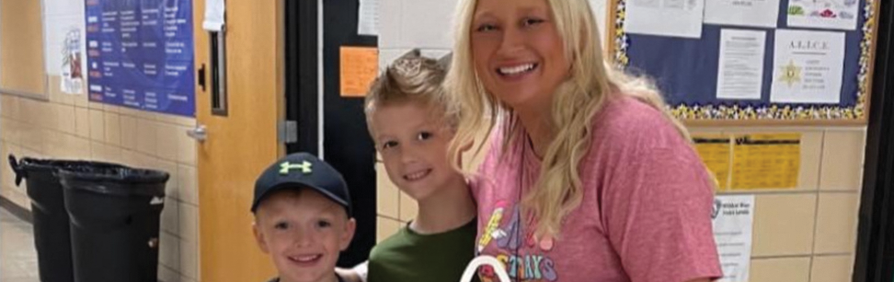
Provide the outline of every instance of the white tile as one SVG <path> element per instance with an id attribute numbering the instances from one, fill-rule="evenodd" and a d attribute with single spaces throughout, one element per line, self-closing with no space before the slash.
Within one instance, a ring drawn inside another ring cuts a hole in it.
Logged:
<path id="1" fill-rule="evenodd" d="M 408 47 L 406 46 L 400 46 L 401 42 L 401 25 L 403 0 L 387 0 L 379 2 L 379 28 L 378 45 L 380 50 L 385 49 L 399 47 Z M 410 1 L 420 1 L 418 0 L 407 0 Z"/>
<path id="2" fill-rule="evenodd" d="M 157 155 L 157 139 L 158 124 L 153 120 L 142 118 L 137 118 L 137 150 L 142 153 L 154 156 Z"/>
<path id="3" fill-rule="evenodd" d="M 136 118 L 132 116 L 126 115 L 120 115 L 120 141 L 122 148 L 130 150 L 137 150 L 138 147 L 139 129 L 137 126 L 138 123 Z"/>
<path id="4" fill-rule="evenodd" d="M 180 210 L 180 205 L 178 201 L 167 196 L 161 215 L 161 230 L 169 232 L 173 234 L 180 234 L 181 215 Z"/>
<path id="5" fill-rule="evenodd" d="M 31 211 L 32 206 L 31 205 L 31 201 L 25 189 L 21 189 L 17 190 L 14 190 L 13 194 L 14 196 L 14 202 L 20 205 L 21 206 L 26 208 L 26 210 Z"/>
<path id="6" fill-rule="evenodd" d="M 159 265 L 158 272 L 158 278 L 160 282 L 179 282 L 181 281 L 181 277 L 179 273 L 163 265 Z"/>
<path id="7" fill-rule="evenodd" d="M 831 282 L 850 281 L 853 275 L 854 263 L 854 257 L 847 255 L 842 256 L 815 256 L 812 265 L 811 282 Z"/>
<path id="8" fill-rule="evenodd" d="M 182 275 L 188 278 L 194 279 L 198 279 L 198 248 L 196 243 L 181 240 L 180 243 L 181 256 L 180 261 L 180 271 Z"/>
<path id="9" fill-rule="evenodd" d="M 121 128 L 120 115 L 116 113 L 110 112 L 105 112 L 104 118 L 105 122 L 105 142 L 109 144 L 117 146 L 121 146 Z"/>
<path id="10" fill-rule="evenodd" d="M 816 219 L 816 212 L 817 194 L 772 194 L 770 195 L 757 195 L 755 200 L 752 257 L 771 257 L 805 255 L 813 254 L 814 234 Z"/>
<path id="11" fill-rule="evenodd" d="M 179 190 L 178 173 L 179 171 L 176 163 L 168 161 L 162 160 L 157 161 L 158 167 L 154 168 L 167 173 L 171 176 L 166 183 L 166 196 L 179 200 L 181 196 Z"/>
<path id="12" fill-rule="evenodd" d="M 860 189 L 862 182 L 866 136 L 865 130 L 830 130 L 826 130 L 824 141 L 821 172 L 819 184 L 820 190 L 827 191 L 833 190 L 856 191 Z"/>
<path id="13" fill-rule="evenodd" d="M 421 49 L 421 55 L 424 57 L 432 58 L 438 60 L 442 58 L 448 54 L 451 53 L 451 49 Z"/>
<path id="14" fill-rule="evenodd" d="M 197 145 L 197 141 L 188 136 L 186 132 L 192 128 L 184 126 L 177 127 L 175 135 L 177 151 L 177 156 L 176 161 L 183 164 L 191 165 L 196 166 L 197 156 L 196 149 Z"/>
<path id="15" fill-rule="evenodd" d="M 10 118 L 5 118 L 5 117 L 0 119 L 0 140 L 1 140 L 13 143 L 19 143 L 18 137 L 19 133 L 17 122 L 18 122 Z"/>
<path id="16" fill-rule="evenodd" d="M 121 106 L 109 104 L 105 104 L 102 109 L 106 112 L 111 113 L 120 113 Z"/>
<path id="17" fill-rule="evenodd" d="M 184 240 L 190 242 L 198 242 L 198 208 L 191 204 L 186 203 L 182 203 L 178 206 L 180 206 L 180 237 Z"/>
<path id="18" fill-rule="evenodd" d="M 143 119 L 155 121 L 157 121 L 157 118 L 160 114 L 154 112 L 141 110 L 136 110 L 136 117 Z"/>
<path id="19" fill-rule="evenodd" d="M 90 114 L 88 109 L 80 107 L 75 107 L 75 133 L 80 137 L 89 138 L 91 133 L 90 132 Z"/>
<path id="20" fill-rule="evenodd" d="M 810 281 L 810 267 L 811 259 L 808 257 L 779 257 L 781 258 L 753 259 L 751 265 L 749 281 L 754 282 L 806 282 Z"/>
<path id="21" fill-rule="evenodd" d="M 41 150 L 46 154 L 55 158 L 66 158 L 71 157 L 67 154 L 71 150 L 67 150 L 68 140 L 63 133 L 55 131 L 49 130 L 44 133 L 43 139 L 43 147 Z"/>
<path id="22" fill-rule="evenodd" d="M 19 97 L 11 95 L 2 94 L 0 97 L 0 116 L 7 118 L 15 119 L 19 118 L 18 113 L 19 115 L 19 100 L 18 102 Z"/>
<path id="23" fill-rule="evenodd" d="M 377 222 L 376 221 L 377 227 L 376 242 L 380 242 L 388 238 L 395 233 L 401 228 L 402 224 L 398 221 L 393 219 L 380 216 L 376 218 Z"/>
<path id="24" fill-rule="evenodd" d="M 158 159 L 154 157 L 138 152 L 127 150 L 121 150 L 121 156 L 122 162 L 126 165 L 136 168 L 154 168 L 158 166 Z"/>
<path id="25" fill-rule="evenodd" d="M 414 47 L 438 49 L 452 49 L 453 23 L 453 14 L 457 1 L 455 0 L 428 0 L 420 1 L 404 1 L 402 7 L 400 47 Z"/>
<path id="26" fill-rule="evenodd" d="M 178 184 L 180 189 L 181 201 L 192 204 L 198 205 L 198 196 L 197 175 L 195 167 L 184 165 L 178 165 Z"/>
<path id="27" fill-rule="evenodd" d="M 393 218 L 399 218 L 400 197 L 400 193 L 398 189 L 394 184 L 390 182 L 384 167 L 380 162 L 375 165 L 376 174 L 377 214 Z"/>
<path id="28" fill-rule="evenodd" d="M 847 253 L 855 252 L 858 223 L 859 197 L 859 193 L 820 193 L 818 207 L 815 245 L 814 246 L 814 254 L 824 254 Z"/>
<path id="29" fill-rule="evenodd" d="M 57 128 L 61 131 L 65 133 L 72 134 L 76 134 L 76 127 L 75 122 L 76 118 L 75 111 L 75 107 L 71 105 L 56 104 L 57 118 Z"/>
<path id="30" fill-rule="evenodd" d="M 161 122 L 176 125 L 191 126 L 195 126 L 196 122 L 196 119 L 191 117 L 186 117 L 174 115 L 160 114 L 156 116 L 157 120 Z"/>
<path id="31" fill-rule="evenodd" d="M 178 135 L 180 132 L 177 126 L 165 123 L 158 123 L 157 126 L 156 142 L 157 154 L 160 158 L 165 160 L 174 161 L 177 159 L 178 151 Z"/>
<path id="32" fill-rule="evenodd" d="M 94 141 L 105 141 L 105 121 L 104 112 L 101 110 L 89 110 L 90 126 L 90 139 Z"/>
<path id="33" fill-rule="evenodd" d="M 162 232 L 160 237 L 159 254 L 159 260 L 160 264 L 168 267 L 175 271 L 179 269 L 181 264 L 180 261 L 181 254 L 180 253 L 180 246 L 178 238 L 166 232 Z"/>
<path id="34" fill-rule="evenodd" d="M 15 177 L 15 174 L 12 169 L 10 162 L 6 161 L 0 163 L 0 189 L 5 186 L 11 186 L 10 180 L 14 181 Z M 11 154 L 10 149 L 7 143 L 0 141 L 0 156 L 8 156 Z"/>

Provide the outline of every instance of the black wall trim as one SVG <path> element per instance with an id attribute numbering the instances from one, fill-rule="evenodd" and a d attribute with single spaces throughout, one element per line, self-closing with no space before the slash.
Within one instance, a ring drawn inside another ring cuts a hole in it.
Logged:
<path id="1" fill-rule="evenodd" d="M 324 85 L 323 126 L 323 155 L 325 160 L 342 173 L 350 189 L 357 227 L 354 239 L 349 249 L 342 253 L 339 259 L 339 265 L 353 265 L 365 261 L 376 242 L 377 203 L 375 161 L 375 148 L 367 129 L 362 98 L 342 98 L 340 91 L 340 47 L 347 46 L 377 47 L 378 41 L 376 36 L 362 36 L 357 34 L 359 2 L 355 0 L 324 0 L 322 23 L 324 28 L 322 61 L 324 65 L 322 76 Z"/>
<path id="2" fill-rule="evenodd" d="M 859 216 L 858 239 L 853 278 L 853 282 L 894 282 L 894 80 L 894 57 L 892 53 L 894 30 L 894 1 L 880 1 L 878 33 L 869 120 L 866 145 L 863 183 Z"/>
<path id="3" fill-rule="evenodd" d="M 33 220 L 31 212 L 24 208 L 14 203 L 8 199 L 4 197 L 0 196 L 0 207 L 8 211 L 16 217 L 29 223 L 33 223 Z"/>
<path id="4" fill-rule="evenodd" d="M 308 152 L 315 155 L 319 155 L 318 144 L 319 137 L 318 98 L 319 87 L 318 60 L 318 0 L 302 0 L 300 1 L 285 1 L 286 9 L 286 71 L 286 119 L 298 122 L 298 142 L 293 144 L 287 144 L 287 152 Z"/>

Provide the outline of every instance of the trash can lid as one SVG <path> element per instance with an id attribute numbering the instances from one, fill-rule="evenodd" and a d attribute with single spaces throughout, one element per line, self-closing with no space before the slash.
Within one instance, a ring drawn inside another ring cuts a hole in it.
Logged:
<path id="1" fill-rule="evenodd" d="M 17 160 L 15 156 L 11 154 L 8 157 L 12 169 L 16 175 L 16 185 L 19 185 L 23 179 L 30 177 L 29 173 L 35 172 L 40 173 L 56 173 L 58 169 L 67 167 L 82 166 L 88 165 L 96 167 L 125 167 L 121 165 L 111 163 L 80 160 L 48 159 L 33 158 L 27 157 Z"/>
<path id="2" fill-rule="evenodd" d="M 133 195 L 161 197 L 165 195 L 165 184 L 170 176 L 167 172 L 157 170 L 133 168 L 121 166 L 105 166 L 101 165 L 95 166 L 89 165 L 74 165 L 61 168 L 58 173 L 64 188 L 85 190 L 103 194 L 117 195 L 126 196 Z"/>
<path id="3" fill-rule="evenodd" d="M 104 167 L 124 167 L 123 165 L 101 162 L 78 160 L 68 160 L 46 159 L 39 159 L 26 157 L 20 160 L 19 165 L 22 169 L 43 170 L 56 170 L 62 168 L 77 166 L 84 166 L 86 165 Z"/>

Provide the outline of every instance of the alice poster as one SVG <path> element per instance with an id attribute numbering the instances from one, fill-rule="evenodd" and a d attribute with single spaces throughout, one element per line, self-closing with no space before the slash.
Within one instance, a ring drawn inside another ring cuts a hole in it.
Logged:
<path id="1" fill-rule="evenodd" d="M 775 51 L 773 73 L 773 81 L 771 91 L 771 102 L 777 103 L 814 104 L 832 104 L 839 103 L 841 95 L 845 46 L 845 34 L 841 32 L 807 31 L 781 29 L 776 31 L 775 40 Z"/>

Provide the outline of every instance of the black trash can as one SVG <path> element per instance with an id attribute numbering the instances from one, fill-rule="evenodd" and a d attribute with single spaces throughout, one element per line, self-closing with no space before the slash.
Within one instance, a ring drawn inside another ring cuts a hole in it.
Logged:
<path id="1" fill-rule="evenodd" d="M 170 178 L 166 172 L 122 167 L 92 166 L 70 166 L 60 169 L 59 174 L 64 192 L 64 200 L 70 219 L 75 281 L 80 282 L 157 282 L 160 215 L 164 205 L 166 181 Z"/>
<path id="2" fill-rule="evenodd" d="M 22 180 L 27 180 L 26 186 L 27 194 L 31 200 L 35 248 L 37 252 L 39 275 L 42 282 L 74 282 L 69 222 L 69 218 L 64 205 L 63 188 L 56 173 L 58 168 L 72 166 L 120 167 L 113 164 L 94 162 L 24 158 L 18 162 L 14 155 L 9 155 L 9 162 L 16 175 L 15 185 L 20 185 Z"/>

